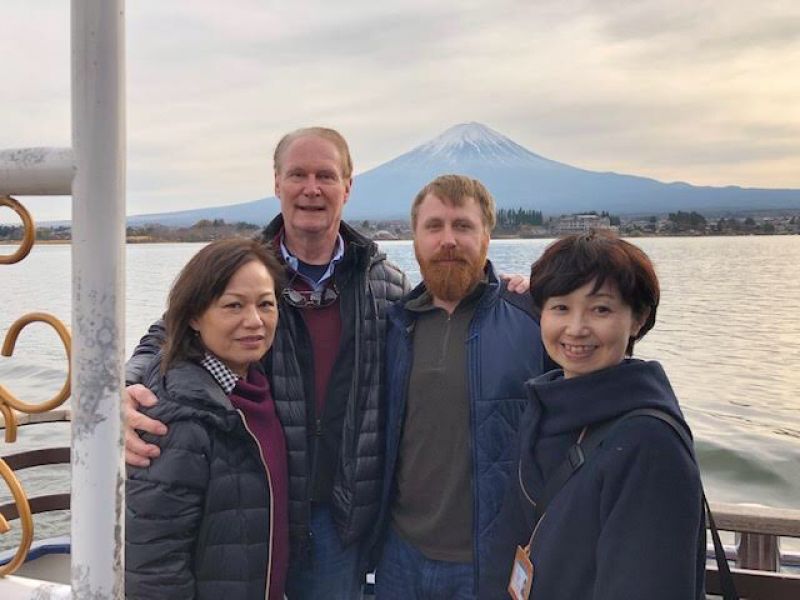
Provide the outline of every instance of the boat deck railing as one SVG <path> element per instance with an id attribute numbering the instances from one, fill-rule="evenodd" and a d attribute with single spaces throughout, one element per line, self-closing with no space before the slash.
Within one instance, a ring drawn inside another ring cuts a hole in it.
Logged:
<path id="1" fill-rule="evenodd" d="M 781 551 L 781 538 L 800 538 L 800 510 L 768 507 L 752 504 L 712 503 L 711 507 L 719 530 L 735 533 L 735 543 L 726 545 L 725 550 L 740 597 L 752 600 L 800 600 L 800 551 Z M 3 457 L 14 470 L 69 461 L 69 448 L 48 448 L 12 454 Z M 72 411 L 62 408 L 39 414 L 19 414 L 16 421 L 18 426 L 70 421 Z M 69 508 L 69 494 L 55 494 L 30 500 L 31 513 Z M 721 593 L 716 565 L 709 560 L 706 575 L 707 597 L 714 598 Z M 10 520 L 17 517 L 13 502 L 0 506 L 0 515 Z M 709 559 L 713 558 L 713 547 L 709 546 L 708 553 Z M 0 431 L 5 426 L 0 421 Z"/>
<path id="2" fill-rule="evenodd" d="M 69 446 L 61 446 L 27 450 L 13 453 L 3 453 L 0 457 L 14 473 L 31 468 L 71 463 L 71 454 Z M 36 496 L 26 493 L 27 503 L 26 511 L 33 515 L 54 511 L 70 509 L 71 501 L 69 489 L 58 493 Z M 24 426 L 43 423 L 71 422 L 71 411 L 67 409 L 58 409 L 38 414 L 21 414 L 17 416 L 15 426 Z M 0 504 L 0 517 L 10 521 L 20 518 L 20 508 L 15 501 Z M 22 549 L 30 556 L 31 551 L 30 543 L 27 548 Z M 3 565 L 2 552 L 0 554 L 0 569 Z M 4 424 L 0 423 L 0 430 L 4 429 Z"/>
<path id="3" fill-rule="evenodd" d="M 735 564 L 731 571 L 740 597 L 755 600 L 800 600 L 800 555 L 792 552 L 781 553 L 780 543 L 781 537 L 800 538 L 800 510 L 767 507 L 759 505 L 743 504 L 712 503 L 711 507 L 718 529 L 736 533 L 736 545 L 726 547 L 727 558 Z M 714 565 L 707 568 L 706 586 L 708 595 L 722 594 L 717 569 Z"/>
<path id="4" fill-rule="evenodd" d="M 70 360 L 69 381 L 72 411 L 70 447 L 71 507 L 70 585 L 57 585 L 9 574 L 18 561 L 0 572 L 0 596 L 3 600 L 90 599 L 123 600 L 124 488 L 121 400 L 124 389 L 125 260 L 125 0 L 70 0 L 71 144 L 69 148 L 29 147 L 0 149 L 0 209 L 10 208 L 20 216 L 26 233 L 22 245 L 12 255 L 0 255 L 0 269 L 24 259 L 35 239 L 33 219 L 14 196 L 72 196 Z M 27 498 L 13 472 L 0 460 L 0 477 L 9 485 L 20 512 L 23 535 L 28 541 L 33 528 Z M 27 413 L 45 410 L 36 406 L 32 411 L 0 384 L 0 420 L 6 421 L 5 439 L 15 438 L 16 410 Z M 0 532 L 9 529 L 4 517 L 0 518 Z M 9 298 L 0 289 L 0 301 L 11 302 Z M 34 46 L 38 38 L 34 35 L 28 36 Z"/>

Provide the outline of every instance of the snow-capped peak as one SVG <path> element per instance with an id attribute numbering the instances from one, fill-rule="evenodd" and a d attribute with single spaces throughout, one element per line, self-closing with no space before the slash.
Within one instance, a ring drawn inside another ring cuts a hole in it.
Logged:
<path id="1" fill-rule="evenodd" d="M 488 160 L 506 162 L 528 161 L 541 158 L 494 130 L 480 123 L 472 122 L 454 125 L 432 140 L 412 150 L 409 154 L 420 158 L 423 156 L 451 162 L 467 160 Z"/>
<path id="2" fill-rule="evenodd" d="M 423 146 L 429 151 L 436 152 L 454 146 L 460 146 L 468 144 L 477 147 L 488 145 L 492 145 L 501 146 L 509 140 L 497 132 L 486 126 L 480 123 L 474 122 L 469 122 L 455 125 L 449 128 L 441 134 Z"/>

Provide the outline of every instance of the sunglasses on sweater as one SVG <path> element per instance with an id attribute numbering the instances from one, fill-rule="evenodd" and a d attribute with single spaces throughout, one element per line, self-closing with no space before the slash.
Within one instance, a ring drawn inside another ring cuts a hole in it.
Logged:
<path id="1" fill-rule="evenodd" d="M 335 285 L 319 290 L 299 290 L 289 287 L 284 288 L 282 295 L 284 301 L 290 306 L 303 309 L 306 308 L 323 308 L 331 305 L 337 300 L 339 293 Z"/>

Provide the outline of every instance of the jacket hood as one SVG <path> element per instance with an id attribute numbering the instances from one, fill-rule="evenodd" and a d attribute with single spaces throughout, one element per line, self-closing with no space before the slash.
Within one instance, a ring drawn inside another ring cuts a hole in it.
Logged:
<path id="1" fill-rule="evenodd" d="M 561 370 L 551 371 L 528 382 L 527 387 L 532 410 L 538 415 L 541 426 L 539 433 L 542 437 L 556 435 L 614 418 L 638 408 L 652 408 L 661 410 L 674 417 L 686 427 L 685 421 L 674 392 L 662 367 L 658 362 L 626 359 L 619 365 L 574 378 L 565 379 Z"/>

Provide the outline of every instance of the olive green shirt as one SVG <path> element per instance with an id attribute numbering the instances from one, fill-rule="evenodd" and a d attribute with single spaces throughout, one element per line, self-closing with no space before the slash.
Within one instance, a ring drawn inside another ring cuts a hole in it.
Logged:
<path id="1" fill-rule="evenodd" d="M 483 282 L 459 304 L 452 315 L 433 305 L 431 295 L 426 292 L 406 305 L 406 309 L 418 313 L 413 332 L 413 361 L 408 388 L 405 416 L 399 449 L 397 473 L 397 492 L 392 509 L 392 524 L 399 535 L 418 549 L 429 559 L 454 562 L 471 562 L 473 557 L 473 472 L 466 342 L 477 302 L 486 287 Z"/>

